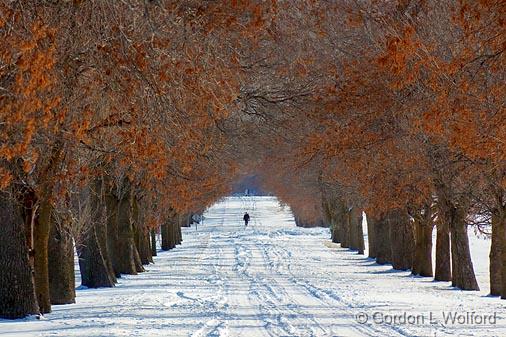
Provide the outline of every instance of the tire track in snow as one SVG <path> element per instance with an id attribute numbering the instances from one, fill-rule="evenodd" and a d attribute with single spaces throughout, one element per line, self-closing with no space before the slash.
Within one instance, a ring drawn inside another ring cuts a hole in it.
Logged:
<path id="1" fill-rule="evenodd" d="M 273 327 L 279 330 L 277 335 L 296 336 L 321 336 L 326 335 L 326 332 L 316 320 L 313 315 L 306 312 L 301 308 L 302 303 L 296 300 L 291 293 L 300 293 L 299 289 L 285 289 L 287 282 L 278 279 L 272 271 L 266 258 L 267 254 L 266 252 L 267 246 L 257 237 L 251 240 L 246 241 L 244 235 L 240 235 L 235 241 L 237 265 L 240 273 L 249 279 L 250 285 L 250 294 L 258 297 L 261 311 L 266 310 L 270 314 L 261 318 L 268 321 L 266 328 Z M 253 266 L 242 258 L 245 255 L 254 261 L 261 260 L 261 262 L 254 265 Z M 258 237 L 259 232 L 254 231 Z M 244 250 L 247 254 L 241 254 Z M 255 244 L 250 244 L 251 241 Z"/>
<path id="2" fill-rule="evenodd" d="M 207 278 L 207 282 L 213 285 L 218 285 L 219 287 L 217 298 L 210 302 L 208 302 L 209 306 L 206 308 L 211 308 L 214 312 L 212 318 L 203 324 L 203 326 L 191 336 L 196 337 L 209 337 L 228 336 L 228 325 L 226 321 L 228 304 L 228 289 L 229 287 L 219 264 L 221 260 L 218 258 L 224 256 L 223 249 L 220 245 L 222 240 L 220 234 L 210 236 L 209 241 L 213 243 L 210 247 L 212 248 L 212 253 L 206 253 L 206 259 L 212 260 L 212 272 L 211 276 Z M 227 207 L 227 203 L 224 205 L 220 224 L 221 228 L 224 224 Z"/>
<path id="3" fill-rule="evenodd" d="M 271 265 L 276 266 L 276 271 L 281 272 L 286 271 L 288 280 L 292 283 L 304 289 L 310 297 L 311 296 L 327 306 L 337 308 L 341 311 L 345 311 L 349 316 L 350 318 L 354 319 L 356 312 L 353 311 L 352 304 L 345 301 L 330 291 L 318 287 L 314 285 L 308 280 L 298 278 L 292 270 L 291 261 L 292 253 L 288 250 L 280 245 L 276 245 L 272 244 L 272 249 L 268 252 L 272 252 L 277 260 L 275 263 L 270 263 Z M 379 326 L 367 324 L 354 324 L 352 328 L 369 336 L 378 336 L 382 335 L 395 336 L 408 336 L 401 330 L 394 327 L 386 326 Z M 327 279 L 333 279 L 331 272 L 323 272 L 328 276 Z M 287 261 L 283 268 L 279 267 L 284 265 L 282 261 Z"/>

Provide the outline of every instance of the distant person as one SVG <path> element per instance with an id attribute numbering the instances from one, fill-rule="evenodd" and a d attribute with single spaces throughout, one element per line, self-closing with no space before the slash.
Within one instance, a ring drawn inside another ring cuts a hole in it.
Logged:
<path id="1" fill-rule="evenodd" d="M 250 219 L 250 217 L 248 213 L 246 211 L 243 217 L 244 223 L 245 221 L 245 226 L 247 226 Z"/>

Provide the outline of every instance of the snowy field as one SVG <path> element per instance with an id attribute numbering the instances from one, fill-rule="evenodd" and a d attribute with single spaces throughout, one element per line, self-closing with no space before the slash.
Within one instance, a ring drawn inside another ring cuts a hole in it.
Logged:
<path id="1" fill-rule="evenodd" d="M 399 272 L 330 243 L 328 229 L 297 229 L 289 209 L 280 206 L 274 197 L 230 197 L 217 204 L 207 212 L 205 224 L 184 230 L 184 242 L 177 249 L 159 254 L 145 272 L 137 276 L 124 276 L 113 289 L 78 289 L 76 305 L 53 306 L 53 312 L 39 321 L 32 318 L 14 321 L 0 320 L 0 336 L 196 336 L 481 336 L 506 336 L 506 301 L 488 296 L 488 241 L 473 236 L 471 240 L 473 257 L 481 292 L 465 292 L 453 289 L 447 282 L 433 282 L 431 278 L 412 277 L 409 272 Z M 241 221 L 244 210 L 252 215 L 252 221 L 246 229 Z"/>

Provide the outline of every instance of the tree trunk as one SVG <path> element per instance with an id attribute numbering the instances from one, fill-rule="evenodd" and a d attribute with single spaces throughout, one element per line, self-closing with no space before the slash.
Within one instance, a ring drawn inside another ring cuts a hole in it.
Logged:
<path id="1" fill-rule="evenodd" d="M 412 274 L 422 276 L 431 277 L 433 276 L 432 261 L 432 235 L 433 229 L 432 218 L 430 214 L 425 214 L 415 218 L 413 224 L 414 228 L 415 246 L 415 251 L 413 261 Z"/>
<path id="2" fill-rule="evenodd" d="M 52 217 L 52 211 L 53 209 L 48 199 L 49 195 L 48 193 L 42 198 L 38 216 L 34 228 L 34 258 L 35 280 L 35 288 L 38 302 L 41 313 L 47 313 L 51 312 L 51 304 L 49 288 L 48 252 L 48 246 Z"/>
<path id="3" fill-rule="evenodd" d="M 113 274 L 109 271 L 102 251 L 100 246 L 95 224 L 93 227 L 88 232 L 84 241 L 83 245 L 78 246 L 77 250 L 79 258 L 79 263 L 81 275 L 82 285 L 90 288 L 109 287 L 113 287 L 115 283 L 112 278 Z"/>
<path id="4" fill-rule="evenodd" d="M 107 211 L 104 203 L 101 203 L 100 206 L 103 210 L 102 217 L 100 221 L 96 221 L 95 229 L 98 242 L 106 268 L 113 283 L 117 283 L 116 273 L 113 266 L 113 262 L 111 256 L 109 248 L 107 236 L 108 232 L 107 225 Z"/>
<path id="5" fill-rule="evenodd" d="M 169 232 L 170 232 L 169 238 L 169 242 L 170 248 L 171 249 L 175 248 L 176 244 L 176 235 L 177 217 L 176 220 L 172 221 L 169 228 L 170 228 Z"/>
<path id="6" fill-rule="evenodd" d="M 443 205 L 444 209 L 444 221 L 449 223 L 451 238 L 451 252 L 452 274 L 452 286 L 465 290 L 480 290 L 476 280 L 472 263 L 467 232 L 466 213 L 466 209 L 462 207 L 459 207 L 451 203 L 447 202 Z"/>
<path id="7" fill-rule="evenodd" d="M 340 236 L 341 234 L 341 247 L 344 248 L 349 248 L 350 246 L 351 233 L 350 229 L 349 214 L 348 208 L 343 204 L 339 206 L 339 208 L 337 220 L 339 222 L 341 231 Z"/>
<path id="8" fill-rule="evenodd" d="M 434 277 L 436 281 L 451 281 L 452 277 L 451 269 L 450 254 L 450 241 L 449 228 L 446 222 L 439 219 L 436 225 L 437 232 L 436 245 L 436 258 L 435 277 Z"/>
<path id="9" fill-rule="evenodd" d="M 134 256 L 134 260 L 135 266 L 137 273 L 144 272 L 145 270 L 143 266 L 142 261 L 140 257 L 139 251 L 137 246 L 134 240 L 133 250 Z"/>
<path id="10" fill-rule="evenodd" d="M 376 242 L 376 262 L 379 264 L 384 264 L 391 263 L 392 258 L 391 253 L 391 245 L 389 223 L 386 218 L 388 216 L 381 216 L 374 223 L 373 227 L 375 232 L 374 235 Z"/>
<path id="11" fill-rule="evenodd" d="M 117 255 L 118 271 L 123 274 L 137 275 L 136 255 L 133 231 L 130 219 L 131 214 L 130 199 L 128 194 L 119 200 L 118 213 L 117 220 L 118 230 Z"/>
<path id="12" fill-rule="evenodd" d="M 150 233 L 151 241 L 151 255 L 153 256 L 157 256 L 156 236 L 156 232 L 155 229 L 151 229 Z"/>
<path id="13" fill-rule="evenodd" d="M 358 251 L 358 254 L 364 254 L 364 240 L 362 224 L 362 213 L 360 209 L 354 207 L 349 213 L 352 239 L 351 240 L 351 248 Z"/>
<path id="14" fill-rule="evenodd" d="M 178 245 L 182 244 L 183 239 L 182 238 L 182 229 L 180 225 L 176 225 L 176 245 Z"/>
<path id="15" fill-rule="evenodd" d="M 413 259 L 413 248 L 414 244 L 413 231 L 408 215 L 405 211 L 397 210 L 389 213 L 388 219 L 390 232 L 391 262 L 394 270 L 407 270 L 411 268 Z"/>
<path id="16" fill-rule="evenodd" d="M 371 216 L 366 214 L 367 220 L 368 245 L 368 257 L 371 258 L 376 258 L 377 254 L 375 231 L 375 227 L 374 227 L 377 220 Z"/>
<path id="17" fill-rule="evenodd" d="M 170 220 L 168 220 L 161 225 L 161 234 L 162 240 L 161 245 L 161 249 L 165 251 L 169 250 L 172 248 L 170 243 L 171 225 L 169 221 Z"/>
<path id="18" fill-rule="evenodd" d="M 141 261 L 142 265 L 147 265 L 151 263 L 153 263 L 152 254 L 150 247 L 149 236 L 149 231 L 146 229 L 139 229 L 137 234 L 138 240 L 138 244 L 136 245 L 140 248 L 138 249 Z"/>
<path id="19" fill-rule="evenodd" d="M 502 251 L 503 247 L 501 238 L 504 236 L 504 223 L 501 222 L 499 211 L 495 210 L 492 215 L 492 228 L 491 247 L 489 257 L 490 262 L 489 266 L 490 280 L 490 294 L 496 296 L 502 295 Z"/>
<path id="20" fill-rule="evenodd" d="M 14 200 L 2 192 L 0 192 L 0 289 L 0 318 L 15 319 L 38 313 L 39 309 L 36 298 L 32 272 L 29 262 L 23 219 Z"/>
<path id="21" fill-rule="evenodd" d="M 503 207 L 503 210 L 500 219 L 501 219 L 500 224 L 501 229 L 503 229 L 498 232 L 501 234 L 500 241 L 500 243 L 499 243 L 502 248 L 501 253 L 501 274 L 502 282 L 501 299 L 506 299 L 506 243 L 506 211 Z"/>
<path id="22" fill-rule="evenodd" d="M 332 242 L 335 243 L 340 243 L 340 239 L 339 235 L 338 224 L 336 220 L 335 209 L 334 209 L 336 205 L 332 203 L 324 198 L 323 204 L 324 214 L 328 223 L 330 228 L 331 238 Z"/>
<path id="23" fill-rule="evenodd" d="M 51 226 L 48 252 L 49 270 L 49 281 L 51 304 L 57 305 L 75 303 L 75 283 L 74 260 L 74 254 L 72 237 L 65 227 L 63 228 L 64 224 L 58 224 L 53 220 Z"/>
<path id="24" fill-rule="evenodd" d="M 108 212 L 106 204 L 103 201 L 103 189 L 102 182 L 97 179 L 93 185 L 93 189 L 90 192 L 91 204 L 94 211 L 90 220 L 89 228 L 84 238 L 83 243 L 77 247 L 81 275 L 82 285 L 90 288 L 107 287 L 113 287 L 116 281 L 112 263 L 108 252 L 107 237 L 108 232 L 107 227 L 107 218 Z"/>
<path id="25" fill-rule="evenodd" d="M 106 243 L 110 261 L 115 278 L 120 278 L 121 276 L 119 264 L 118 249 L 118 214 L 119 202 L 117 198 L 109 191 L 105 191 L 105 197 L 107 220 L 107 224 Z"/>
<path id="26" fill-rule="evenodd" d="M 132 193 L 131 204 L 131 216 L 130 220 L 132 228 L 134 235 L 134 253 L 136 268 L 137 272 L 141 272 L 145 271 L 143 266 L 144 264 L 149 264 L 149 261 L 147 261 L 147 255 L 146 258 L 146 262 L 144 262 L 141 256 L 142 251 L 143 247 L 142 246 L 143 242 L 141 242 L 141 235 L 143 230 L 140 221 L 140 215 L 138 201 Z"/>
<path id="27" fill-rule="evenodd" d="M 347 239 L 346 235 L 345 224 L 343 221 L 344 212 L 344 208 L 341 204 L 341 203 L 336 201 L 333 207 L 334 212 L 333 217 L 333 219 L 337 233 L 337 237 L 339 238 L 338 242 L 341 243 L 341 247 L 343 243 Z M 344 244 L 346 245 L 346 241 Z"/>
<path id="28" fill-rule="evenodd" d="M 349 228 L 349 248 L 352 250 L 357 250 L 358 242 L 357 224 L 356 223 L 357 221 L 353 213 L 354 213 L 352 208 L 347 213 L 347 221 Z"/>

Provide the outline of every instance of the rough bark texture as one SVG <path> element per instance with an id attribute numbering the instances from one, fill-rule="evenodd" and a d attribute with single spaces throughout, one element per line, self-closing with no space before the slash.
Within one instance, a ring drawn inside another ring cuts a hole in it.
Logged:
<path id="1" fill-rule="evenodd" d="M 182 244 L 183 239 L 182 238 L 182 230 L 181 226 L 176 226 L 176 245 L 178 245 Z"/>
<path id="2" fill-rule="evenodd" d="M 402 210 L 397 210 L 389 213 L 388 219 L 390 232 L 391 261 L 393 269 L 400 270 L 407 270 L 411 268 L 413 259 L 413 250 L 414 244 L 413 229 L 406 212 Z"/>
<path id="3" fill-rule="evenodd" d="M 137 274 L 136 252 L 134 240 L 134 234 L 130 220 L 131 216 L 131 211 L 129 194 L 128 194 L 119 200 L 119 204 L 117 218 L 118 231 L 117 254 L 116 256 L 118 264 L 118 271 L 123 274 Z"/>
<path id="4" fill-rule="evenodd" d="M 506 212 L 503 212 L 502 217 L 502 222 L 501 240 L 500 244 L 502 248 L 501 255 L 501 262 L 502 260 L 501 266 L 502 266 L 501 270 L 502 282 L 501 299 L 506 299 L 506 245 Z"/>
<path id="5" fill-rule="evenodd" d="M 415 217 L 413 222 L 415 243 L 415 250 L 413 259 L 412 274 L 422 276 L 431 277 L 433 276 L 432 255 L 432 238 L 433 226 L 430 214 Z"/>
<path id="6" fill-rule="evenodd" d="M 501 238 L 504 236 L 504 221 L 497 210 L 492 216 L 492 229 L 491 248 L 489 257 L 490 261 L 489 267 L 490 277 L 490 294 L 495 296 L 502 295 L 502 253 L 503 247 Z M 501 219 L 503 221 L 501 224 Z"/>
<path id="7" fill-rule="evenodd" d="M 142 225 L 140 222 L 140 216 L 139 203 L 137 199 L 132 195 L 131 204 L 131 217 L 130 221 L 134 235 L 134 245 L 135 243 L 134 255 L 136 267 L 137 272 L 143 272 L 144 270 L 143 264 L 149 264 L 149 261 L 147 259 L 147 255 L 151 255 L 149 253 L 145 256 L 143 261 L 143 253 L 145 254 L 145 251 L 143 252 L 144 238 L 143 236 L 141 240 L 142 231 L 143 231 Z"/>
<path id="8" fill-rule="evenodd" d="M 90 288 L 109 287 L 113 287 L 115 282 L 112 278 L 112 276 L 107 267 L 104 256 L 99 244 L 97 233 L 95 227 L 89 230 L 82 246 L 78 246 L 77 252 L 78 251 L 80 271 L 81 273 L 82 285 Z"/>
<path id="9" fill-rule="evenodd" d="M 107 235 L 106 243 L 110 261 L 114 274 L 115 278 L 120 278 L 121 274 L 119 271 L 118 248 L 118 220 L 117 222 L 119 202 L 117 198 L 108 190 L 105 194 L 105 198 L 107 217 L 107 230 L 106 237 Z"/>
<path id="10" fill-rule="evenodd" d="M 452 286 L 457 287 L 463 290 L 479 290 L 475 276 L 470 251 L 467 231 L 466 214 L 467 208 L 461 205 L 465 205 L 463 201 L 455 202 L 447 197 L 441 194 L 439 204 L 441 219 L 443 222 L 447 223 L 450 230 L 451 240 L 451 246 Z"/>
<path id="11" fill-rule="evenodd" d="M 377 254 L 377 250 L 376 245 L 377 244 L 375 234 L 375 224 L 377 220 L 371 216 L 367 215 L 367 223 L 368 243 L 368 257 L 372 258 L 376 258 Z"/>
<path id="12" fill-rule="evenodd" d="M 100 209 L 102 211 L 97 214 L 96 225 L 97 223 L 96 230 L 98 241 L 105 263 L 110 279 L 115 283 L 117 283 L 116 273 L 113 266 L 113 260 L 111 256 L 111 252 L 110 245 L 108 241 L 108 227 L 109 223 L 108 219 L 109 213 L 107 208 L 106 195 L 105 181 L 101 179 L 97 179 L 96 184 L 97 195 L 96 204 L 96 209 Z"/>
<path id="13" fill-rule="evenodd" d="M 437 281 L 451 281 L 452 277 L 451 269 L 450 254 L 450 243 L 449 228 L 447 224 L 440 219 L 436 225 L 437 232 L 436 245 L 436 261 L 435 274 L 434 279 Z"/>
<path id="14" fill-rule="evenodd" d="M 339 224 L 340 229 L 341 243 L 341 247 L 344 248 L 350 248 L 351 235 L 350 226 L 349 212 L 347 207 L 343 204 L 338 206 L 337 219 L 336 219 Z"/>
<path id="15" fill-rule="evenodd" d="M 324 214 L 324 218 L 330 229 L 331 239 L 333 243 L 340 243 L 341 239 L 339 235 L 339 227 L 338 229 L 339 224 L 336 220 L 336 204 L 329 200 L 323 197 L 322 207 Z"/>
<path id="16" fill-rule="evenodd" d="M 137 245 L 141 262 L 143 265 L 147 265 L 154 262 L 153 261 L 150 247 L 149 236 L 149 231 L 147 230 L 141 229 L 137 231 L 138 242 Z"/>
<path id="17" fill-rule="evenodd" d="M 350 236 L 349 244 L 349 248 L 353 250 L 357 250 L 358 242 L 357 223 L 356 225 L 357 220 L 355 216 L 355 214 L 353 214 L 353 209 L 350 209 L 347 213 L 347 222 L 349 226 L 349 238 Z"/>
<path id="18" fill-rule="evenodd" d="M 450 225 L 451 239 L 452 274 L 452 286 L 457 287 L 463 290 L 479 290 L 479 288 L 474 272 L 473 264 L 471 258 L 467 229 L 467 225 L 465 221 L 465 214 L 463 210 L 454 208 L 452 212 L 453 214 L 453 220 Z"/>
<path id="19" fill-rule="evenodd" d="M 29 263 L 31 270 L 32 280 L 32 284 L 35 285 L 34 272 L 34 261 L 33 238 L 33 230 L 35 226 L 35 222 L 37 218 L 37 198 L 34 191 L 30 190 L 25 192 L 23 196 L 23 205 L 21 208 L 21 213 L 24 220 L 25 224 L 24 230 L 26 239 L 26 245 L 28 249 L 28 255 Z"/>
<path id="20" fill-rule="evenodd" d="M 100 181 L 96 181 L 90 194 L 91 201 L 94 211 L 89 228 L 85 236 L 82 245 L 77 246 L 82 283 L 82 285 L 90 288 L 107 287 L 113 287 L 116 281 L 111 261 L 108 253 L 107 238 L 107 210 L 103 202 L 102 186 Z"/>
<path id="21" fill-rule="evenodd" d="M 168 250 L 172 249 L 170 242 L 171 228 L 169 221 L 165 221 L 161 226 L 161 234 L 162 240 L 161 245 L 161 249 L 165 251 Z"/>
<path id="22" fill-rule="evenodd" d="M 52 217 L 52 207 L 49 201 L 45 198 L 43 198 L 41 204 L 38 217 L 34 227 L 34 251 L 35 287 L 37 299 L 41 313 L 47 313 L 51 312 L 51 304 L 49 288 L 48 252 L 48 246 Z"/>
<path id="23" fill-rule="evenodd" d="M 354 207 L 349 213 L 349 220 L 351 237 L 350 248 L 358 251 L 358 254 L 364 254 L 364 241 L 362 223 L 362 211 L 358 208 Z"/>
<path id="24" fill-rule="evenodd" d="M 136 270 L 138 273 L 142 272 L 146 271 L 145 270 L 142 263 L 138 249 L 134 241 L 133 254 L 134 252 L 134 261 Z"/>
<path id="25" fill-rule="evenodd" d="M 391 249 L 389 223 L 384 215 L 378 218 L 378 219 L 374 224 L 374 230 L 375 232 L 374 236 L 376 241 L 376 262 L 379 264 L 384 264 L 391 263 Z"/>
<path id="26" fill-rule="evenodd" d="M 75 303 L 75 283 L 74 260 L 74 254 L 72 237 L 68 231 L 61 225 L 57 225 L 55 221 L 52 221 L 50 235 L 48 252 L 49 270 L 49 281 L 51 304 L 64 304 Z"/>
<path id="27" fill-rule="evenodd" d="M 1 191 L 0 193 L 0 303 L 0 318 L 5 318 L 12 319 L 24 317 L 31 314 L 35 314 L 39 312 L 32 275 L 32 270 L 29 263 L 28 254 L 28 249 L 25 236 L 23 219 L 16 203 Z"/>
<path id="28" fill-rule="evenodd" d="M 150 245 L 151 251 L 151 255 L 153 256 L 157 256 L 156 238 L 156 232 L 153 228 L 150 232 L 151 243 Z"/>

